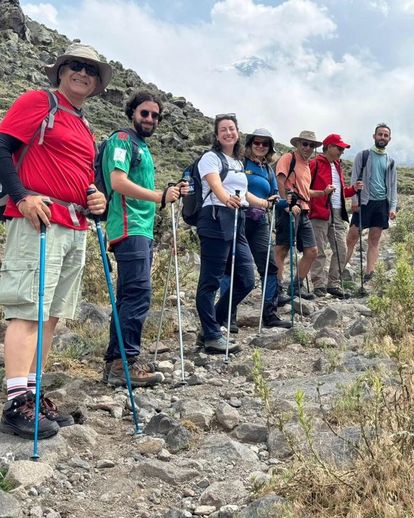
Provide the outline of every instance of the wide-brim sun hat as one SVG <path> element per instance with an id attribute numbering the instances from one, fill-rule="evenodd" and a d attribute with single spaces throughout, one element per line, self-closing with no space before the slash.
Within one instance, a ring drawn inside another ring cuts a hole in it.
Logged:
<path id="1" fill-rule="evenodd" d="M 52 65 L 48 65 L 44 67 L 45 72 L 49 80 L 54 87 L 58 87 L 59 81 L 58 75 L 60 66 L 66 62 L 72 60 L 78 60 L 87 62 L 96 65 L 99 71 L 99 76 L 96 87 L 89 97 L 97 95 L 103 92 L 109 83 L 112 77 L 112 68 L 109 64 L 102 61 L 98 53 L 92 46 L 80 43 L 73 43 L 66 49 L 65 53 L 57 57 L 56 62 Z"/>
<path id="2" fill-rule="evenodd" d="M 322 145 L 322 141 L 317 140 L 316 137 L 315 133 L 312 131 L 306 130 L 304 130 L 300 132 L 299 136 L 291 138 L 290 142 L 293 147 L 297 147 L 298 143 L 303 140 L 311 142 L 315 144 L 315 147 L 319 147 Z"/>
<path id="3" fill-rule="evenodd" d="M 245 147 L 246 146 L 250 145 L 254 137 L 260 137 L 269 139 L 271 144 L 271 149 L 274 154 L 276 152 L 275 148 L 275 144 L 274 140 L 270 131 L 264 128 L 254 129 L 253 133 L 249 134 L 246 135 L 245 143 Z"/>

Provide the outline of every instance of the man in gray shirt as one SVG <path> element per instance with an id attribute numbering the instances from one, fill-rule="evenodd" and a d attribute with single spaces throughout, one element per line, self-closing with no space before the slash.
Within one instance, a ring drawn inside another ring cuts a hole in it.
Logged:
<path id="1" fill-rule="evenodd" d="M 391 130 L 384 122 L 376 126 L 373 137 L 374 141 L 373 147 L 369 150 L 358 153 L 355 158 L 352 171 L 351 184 L 359 180 L 363 180 L 364 188 L 361 192 L 361 205 L 362 229 L 369 228 L 366 272 L 364 276 L 364 282 L 368 282 L 372 278 L 379 253 L 379 243 L 383 230 L 388 228 L 389 220 L 394 220 L 396 216 L 397 196 L 397 174 L 395 162 L 387 153 L 386 148 L 391 139 Z M 349 262 L 359 237 L 359 219 L 360 215 L 357 196 L 352 198 L 352 210 L 353 214 L 347 239 L 347 263 Z"/>

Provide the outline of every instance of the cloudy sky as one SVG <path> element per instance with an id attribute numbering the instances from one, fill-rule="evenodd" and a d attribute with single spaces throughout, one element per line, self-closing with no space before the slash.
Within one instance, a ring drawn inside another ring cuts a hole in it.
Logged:
<path id="1" fill-rule="evenodd" d="M 388 150 L 402 163 L 414 163 L 411 142 L 414 131 L 413 103 L 414 99 L 414 0 L 103 0 L 20 0 L 25 14 L 72 38 L 77 38 L 96 47 L 100 53 L 133 69 L 146 81 L 154 83 L 163 90 L 184 96 L 207 115 L 236 111 L 242 131 L 249 132 L 258 127 L 268 127 L 277 141 L 286 143 L 302 129 L 315 130 L 319 139 L 332 132 L 341 134 L 352 146 L 349 156 L 371 145 L 373 129 L 377 123 L 385 121 L 393 128 L 393 138 Z"/>

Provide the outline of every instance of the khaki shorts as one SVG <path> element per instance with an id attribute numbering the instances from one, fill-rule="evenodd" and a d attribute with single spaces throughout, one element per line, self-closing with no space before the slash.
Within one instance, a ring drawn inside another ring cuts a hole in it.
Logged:
<path id="1" fill-rule="evenodd" d="M 38 320 L 39 261 L 40 257 L 40 244 L 39 233 L 33 229 L 26 218 L 15 218 L 6 222 L 7 237 L 5 254 L 0 271 L 0 302 L 4 307 L 5 319 L 20 319 L 34 321 Z M 49 316 L 65 318 L 73 318 L 76 310 L 82 275 L 85 262 L 86 232 L 70 229 L 53 223 L 46 233 L 46 260 L 43 320 L 48 320 Z"/>

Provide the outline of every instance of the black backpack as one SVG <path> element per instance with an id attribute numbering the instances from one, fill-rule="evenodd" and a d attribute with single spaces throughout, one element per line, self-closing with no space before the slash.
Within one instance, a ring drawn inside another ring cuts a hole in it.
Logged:
<path id="1" fill-rule="evenodd" d="M 206 151 L 184 170 L 183 175 L 183 179 L 193 181 L 194 191 L 193 195 L 187 195 L 182 198 L 182 216 L 185 223 L 194 226 L 197 224 L 198 215 L 207 197 L 211 195 L 212 191 L 210 189 L 204 199 L 202 195 L 202 185 L 198 167 L 199 161 L 208 151 Z M 217 155 L 221 162 L 220 180 L 223 182 L 226 177 L 229 170 L 229 165 L 225 156 L 222 152 L 212 150 L 208 150 L 213 152 Z"/>
<path id="2" fill-rule="evenodd" d="M 106 221 L 108 213 L 110 201 L 114 190 L 108 190 L 105 181 L 102 165 L 103 156 L 106 145 L 111 137 L 116 134 L 122 132 L 126 133 L 130 136 L 132 145 L 132 155 L 130 168 L 136 167 L 141 160 L 141 155 L 139 151 L 139 141 L 137 133 L 131 128 L 127 128 L 123 129 L 118 129 L 114 131 L 104 140 L 97 146 L 94 164 L 95 178 L 95 184 L 98 190 L 104 194 L 107 201 L 106 211 L 100 216 L 100 220 Z"/>
<path id="3" fill-rule="evenodd" d="M 30 140 L 23 148 L 20 154 L 19 159 L 15 167 L 17 172 L 18 172 L 22 164 L 24 158 L 28 150 L 34 143 L 37 137 L 39 136 L 38 145 L 42 145 L 47 134 L 47 130 L 53 129 L 56 114 L 59 110 L 63 110 L 83 120 L 83 121 L 89 129 L 89 125 L 81 111 L 71 110 L 64 106 L 60 105 L 55 93 L 49 90 L 44 89 L 48 96 L 49 108 L 48 112 L 45 118 L 32 136 Z M 4 212 L 9 195 L 3 188 L 1 183 L 0 186 L 0 221 L 5 221 Z"/>

